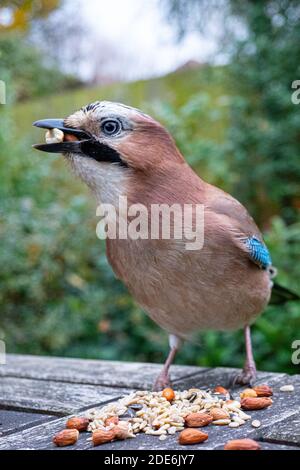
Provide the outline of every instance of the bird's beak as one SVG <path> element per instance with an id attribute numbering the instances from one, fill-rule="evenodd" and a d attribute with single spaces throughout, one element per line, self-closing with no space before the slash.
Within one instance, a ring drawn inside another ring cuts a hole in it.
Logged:
<path id="1" fill-rule="evenodd" d="M 99 162 L 117 163 L 127 168 L 127 163 L 123 161 L 119 153 L 115 150 L 104 143 L 100 142 L 87 132 L 77 128 L 65 127 L 63 119 L 46 119 L 34 122 L 34 126 L 45 129 L 60 129 L 64 134 L 64 140 L 58 143 L 40 144 L 33 145 L 34 148 L 41 151 L 53 153 L 74 154 L 91 158 Z"/>
<path id="2" fill-rule="evenodd" d="M 73 128 L 65 127 L 63 119 L 46 119 L 44 120 L 40 120 L 33 123 L 34 126 L 45 129 L 57 129 L 61 130 L 64 134 L 64 141 L 59 143 L 43 144 L 36 144 L 32 146 L 38 150 L 53 153 L 77 153 L 82 154 L 82 144 L 91 142 L 91 136 L 82 130 Z"/>

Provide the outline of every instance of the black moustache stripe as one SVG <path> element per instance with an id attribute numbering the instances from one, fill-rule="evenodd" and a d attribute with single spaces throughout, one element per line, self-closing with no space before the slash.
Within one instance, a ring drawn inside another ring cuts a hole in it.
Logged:
<path id="1" fill-rule="evenodd" d="M 82 142 L 80 146 L 81 150 L 84 155 L 94 159 L 99 162 L 104 162 L 117 163 L 125 167 L 129 167 L 121 158 L 119 153 L 114 149 L 102 143 L 97 141 L 88 140 Z"/>

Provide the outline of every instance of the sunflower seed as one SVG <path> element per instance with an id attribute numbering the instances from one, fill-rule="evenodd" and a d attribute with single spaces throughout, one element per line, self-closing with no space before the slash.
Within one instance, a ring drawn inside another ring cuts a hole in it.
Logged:
<path id="1" fill-rule="evenodd" d="M 237 428 L 241 425 L 237 422 L 230 422 L 228 426 L 232 428 Z"/>
<path id="2" fill-rule="evenodd" d="M 228 425 L 232 422 L 231 421 L 230 419 L 218 419 L 220 420 L 216 420 L 212 422 L 212 424 L 216 425 L 225 426 L 223 425 Z"/>
<path id="3" fill-rule="evenodd" d="M 292 385 L 285 385 L 280 387 L 280 391 L 285 392 L 290 392 L 294 391 L 294 386 Z"/>
<path id="4" fill-rule="evenodd" d="M 258 420 L 253 420 L 251 423 L 251 425 L 255 428 L 259 428 L 261 426 L 261 422 Z"/>

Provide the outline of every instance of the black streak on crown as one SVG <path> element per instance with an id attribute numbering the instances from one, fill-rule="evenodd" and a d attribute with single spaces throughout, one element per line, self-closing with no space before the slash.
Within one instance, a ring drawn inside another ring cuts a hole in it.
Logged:
<path id="1" fill-rule="evenodd" d="M 87 112 L 92 111 L 96 109 L 101 106 L 101 104 L 98 100 L 97 102 L 91 103 L 81 108 L 83 110 L 81 111 Z"/>

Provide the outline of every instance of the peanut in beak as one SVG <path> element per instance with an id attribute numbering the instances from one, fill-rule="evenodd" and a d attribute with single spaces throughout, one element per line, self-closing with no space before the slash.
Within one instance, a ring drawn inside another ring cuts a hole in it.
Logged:
<path id="1" fill-rule="evenodd" d="M 64 141 L 64 133 L 60 130 L 56 128 L 48 130 L 47 131 L 45 135 L 45 140 L 47 144 L 51 144 L 60 143 Z"/>
<path id="2" fill-rule="evenodd" d="M 59 129 L 55 128 L 46 131 L 45 140 L 47 144 L 50 144 L 61 143 L 65 141 L 77 141 L 78 139 L 74 135 L 70 134 L 64 134 L 64 132 Z"/>

